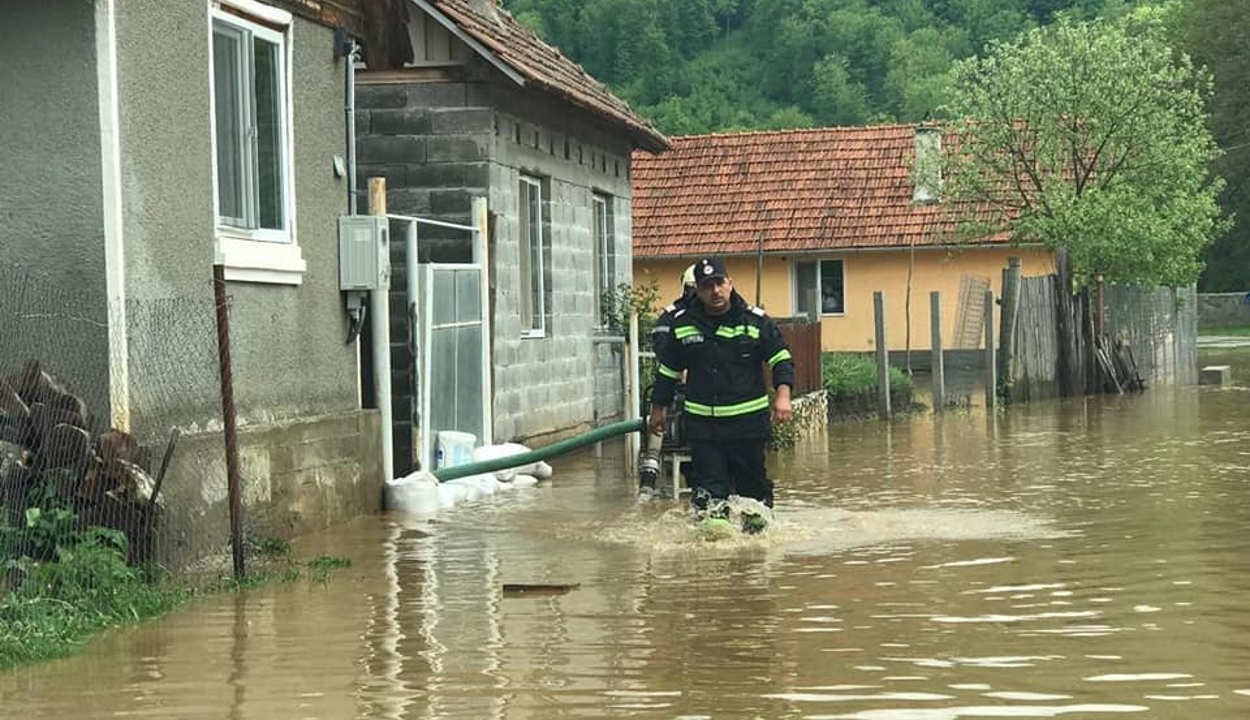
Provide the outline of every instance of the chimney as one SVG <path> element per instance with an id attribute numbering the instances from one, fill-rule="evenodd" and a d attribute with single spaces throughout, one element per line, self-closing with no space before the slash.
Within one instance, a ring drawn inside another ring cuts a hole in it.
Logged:
<path id="1" fill-rule="evenodd" d="M 917 125 L 915 129 L 914 145 L 915 149 L 915 161 L 912 169 L 913 193 L 913 202 L 920 204 L 931 204 L 939 201 L 942 183 L 942 161 L 941 128 L 933 125 Z"/>

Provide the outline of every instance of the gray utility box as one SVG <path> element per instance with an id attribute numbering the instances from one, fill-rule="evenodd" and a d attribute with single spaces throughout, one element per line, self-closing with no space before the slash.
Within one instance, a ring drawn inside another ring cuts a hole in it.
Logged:
<path id="1" fill-rule="evenodd" d="M 388 222 L 386 217 L 366 215 L 339 216 L 339 238 L 340 288 L 345 291 L 367 291 L 379 289 L 384 286 L 389 269 Z"/>

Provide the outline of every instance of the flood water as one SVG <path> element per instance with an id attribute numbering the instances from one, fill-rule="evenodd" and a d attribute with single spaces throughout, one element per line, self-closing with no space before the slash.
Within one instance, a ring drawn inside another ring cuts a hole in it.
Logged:
<path id="1" fill-rule="evenodd" d="M 298 554 L 348 556 L 354 564 L 321 583 L 306 580 L 204 598 L 160 621 L 108 633 L 76 657 L 0 674 L 0 718 L 224 718 L 249 720 L 375 718 L 549 719 L 553 718 L 954 720 L 962 718 L 1139 718 L 1228 720 L 1250 714 L 1250 389 L 1185 388 L 1017 407 L 991 418 L 981 411 L 842 425 L 771 462 L 779 483 L 777 522 L 764 536 L 715 542 L 696 541 L 671 504 L 637 505 L 616 448 L 557 459 L 552 484 L 458 507 L 429 522 L 377 516 L 297 544 Z M 581 583 L 565 594 L 504 595 L 504 583 Z"/>

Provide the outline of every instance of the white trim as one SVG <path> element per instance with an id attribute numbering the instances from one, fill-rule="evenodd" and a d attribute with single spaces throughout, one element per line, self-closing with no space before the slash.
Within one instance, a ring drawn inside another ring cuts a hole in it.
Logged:
<path id="1" fill-rule="evenodd" d="M 528 235 L 529 227 L 519 227 L 519 233 L 525 235 L 527 239 L 526 255 L 529 266 L 529 278 L 521 277 L 525 293 L 533 303 L 533 294 L 536 289 L 538 298 L 536 306 L 531 307 L 532 316 L 528 327 L 523 328 L 522 338 L 539 338 L 546 337 L 547 324 L 546 317 L 548 311 L 546 297 L 546 271 L 549 260 L 543 246 L 545 237 L 542 213 L 544 200 L 542 180 L 536 176 L 520 174 L 520 183 L 529 187 L 531 193 L 536 192 L 538 197 L 537 238 Z M 535 242 L 537 244 L 539 261 L 536 268 L 533 263 L 533 251 Z M 537 272 L 537 287 L 533 286 Z M 521 199 L 528 203 L 530 196 Z M 517 269 L 521 268 L 520 262 Z"/>
<path id="2" fill-rule="evenodd" d="M 206 35 L 210 61 L 208 65 L 210 137 L 213 150 L 211 154 L 214 237 L 214 263 L 223 265 L 226 280 L 281 285 L 301 285 L 306 266 L 298 240 L 295 189 L 294 98 L 293 81 L 294 40 L 291 25 L 293 19 L 291 13 L 251 0 L 210 0 Z M 280 115 L 280 142 L 283 149 L 282 170 L 284 230 L 263 228 L 249 229 L 221 224 L 218 190 L 217 140 L 214 67 L 212 63 L 214 24 L 218 20 L 243 29 L 271 43 L 279 45 L 282 51 L 283 104 Z M 260 21 L 285 26 L 283 30 L 258 25 L 246 18 L 221 10 L 225 5 Z"/>
<path id="3" fill-rule="evenodd" d="M 102 0 L 96 4 L 96 50 L 100 136 L 102 204 L 108 327 L 110 422 L 112 427 L 125 432 L 130 431 L 129 358 L 125 283 L 124 218 L 121 152 L 116 16 L 116 0 Z"/>
<path id="4" fill-rule="evenodd" d="M 822 268 L 822 262 L 839 262 L 843 290 L 842 305 L 842 310 L 837 312 L 827 312 L 823 310 L 823 298 L 815 300 L 822 305 L 818 308 L 820 317 L 844 317 L 846 313 L 847 302 L 846 293 L 846 273 L 845 258 L 824 256 L 820 257 L 811 256 L 793 260 L 789 263 L 789 276 L 791 292 L 791 315 L 799 315 L 799 307 L 800 295 L 798 291 L 797 272 L 799 265 L 804 264 L 814 265 L 814 272 L 815 288 L 818 294 L 822 292 L 823 279 Z"/>
<path id="5" fill-rule="evenodd" d="M 247 239 L 219 235 L 216 239 L 215 264 L 224 265 L 226 280 L 276 284 L 301 285 L 306 266 L 300 246 L 292 243 L 263 243 Z"/>
<path id="6" fill-rule="evenodd" d="M 218 0 L 211 4 L 217 8 L 228 7 L 264 22 L 276 25 L 290 25 L 293 21 L 293 17 L 290 12 L 253 0 Z"/>

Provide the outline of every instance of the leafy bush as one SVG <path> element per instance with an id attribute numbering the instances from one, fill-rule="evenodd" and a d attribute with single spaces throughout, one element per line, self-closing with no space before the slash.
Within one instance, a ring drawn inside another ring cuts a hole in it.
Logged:
<path id="1" fill-rule="evenodd" d="M 877 387 L 877 366 L 874 360 L 863 355 L 840 353 L 824 353 L 822 357 L 822 368 L 823 386 L 831 397 L 860 395 L 866 392 L 875 392 Z M 912 381 L 906 374 L 892 365 L 889 369 L 891 392 L 912 392 Z"/>

